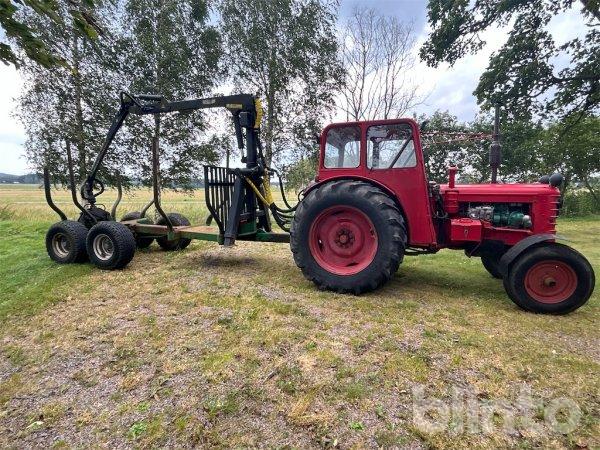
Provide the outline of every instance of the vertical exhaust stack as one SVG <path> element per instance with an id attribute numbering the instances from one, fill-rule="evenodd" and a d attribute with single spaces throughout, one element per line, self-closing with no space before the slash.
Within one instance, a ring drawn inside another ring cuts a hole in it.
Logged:
<path id="1" fill-rule="evenodd" d="M 490 146 L 489 160 L 491 169 L 491 183 L 495 184 L 497 181 L 498 168 L 499 168 L 501 161 L 501 152 L 502 148 L 500 142 L 500 107 L 499 103 L 496 103 L 495 110 L 495 114 L 493 136 L 493 140 Z"/>

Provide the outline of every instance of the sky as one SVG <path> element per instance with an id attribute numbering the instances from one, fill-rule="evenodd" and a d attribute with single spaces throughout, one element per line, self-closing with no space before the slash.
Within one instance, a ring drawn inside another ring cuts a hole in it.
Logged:
<path id="1" fill-rule="evenodd" d="M 460 60 L 452 67 L 441 65 L 437 68 L 430 68 L 420 61 L 415 68 L 415 79 L 419 80 L 421 93 L 425 99 L 422 105 L 415 108 L 416 113 L 431 113 L 438 109 L 447 110 L 463 121 L 473 120 L 478 112 L 478 106 L 472 94 L 480 76 L 487 66 L 491 54 L 502 46 L 507 38 L 507 29 L 493 28 L 482 35 L 487 44 L 477 55 L 469 55 Z M 0 65 L 0 172 L 22 175 L 29 172 L 24 155 L 23 145 L 25 141 L 24 127 L 12 115 L 16 106 L 16 99 L 22 87 L 22 83 L 17 71 L 12 67 Z M 373 7 L 384 15 L 393 15 L 404 21 L 413 23 L 417 39 L 416 52 L 429 33 L 426 17 L 426 8 L 427 0 L 341 0 L 339 20 L 343 21 L 357 5 Z M 553 19 L 549 26 L 550 31 L 557 42 L 563 42 L 583 32 L 582 21 L 578 11 L 574 10 Z"/>

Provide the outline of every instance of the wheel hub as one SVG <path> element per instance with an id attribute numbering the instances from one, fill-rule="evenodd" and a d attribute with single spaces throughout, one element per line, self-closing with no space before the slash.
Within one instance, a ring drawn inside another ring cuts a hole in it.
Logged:
<path id="1" fill-rule="evenodd" d="M 366 214 L 357 208 L 346 206 L 335 206 L 327 209 L 320 213 L 311 226 L 309 244 L 311 253 L 318 264 L 329 272 L 340 275 L 351 275 L 359 272 L 366 268 L 373 260 L 377 250 L 378 240 L 374 225 Z"/>
<path id="2" fill-rule="evenodd" d="M 548 304 L 559 303 L 568 299 L 573 295 L 577 287 L 577 276 L 572 267 L 563 261 L 555 260 L 548 260 L 536 263 L 528 270 L 525 276 L 525 289 L 530 296 L 537 301 Z"/>
<path id="3" fill-rule="evenodd" d="M 344 248 L 348 248 L 353 245 L 355 241 L 355 237 L 352 231 L 345 228 L 340 228 L 337 233 L 337 237 L 334 241 L 338 246 Z"/>
<path id="4" fill-rule="evenodd" d="M 61 233 L 56 233 L 52 238 L 52 249 L 56 255 L 62 258 L 66 258 L 69 254 L 71 250 L 71 245 L 65 234 Z"/>
<path id="5" fill-rule="evenodd" d="M 114 245 L 110 237 L 105 234 L 98 234 L 93 241 L 93 249 L 96 256 L 100 259 L 104 261 L 109 260 L 114 254 Z"/>

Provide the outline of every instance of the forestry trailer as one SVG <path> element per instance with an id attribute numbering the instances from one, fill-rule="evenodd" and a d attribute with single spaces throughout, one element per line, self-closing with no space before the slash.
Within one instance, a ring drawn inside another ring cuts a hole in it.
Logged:
<path id="1" fill-rule="evenodd" d="M 303 192 L 297 206 L 288 204 L 280 179 L 284 208 L 274 204 L 269 178 L 277 172 L 265 165 L 260 138 L 262 108 L 258 99 L 251 95 L 238 95 L 170 102 L 159 96 L 122 94 L 120 108 L 109 130 L 104 144 L 77 195 L 69 145 L 67 151 L 72 198 L 80 213 L 78 220 L 69 220 L 51 200 L 49 170 L 44 173 L 46 199 L 62 220 L 49 229 L 46 238 L 47 254 L 58 263 L 90 261 L 101 269 L 121 269 L 130 262 L 137 247 L 147 247 L 155 240 L 164 250 L 178 250 L 186 248 L 192 239 L 210 240 L 229 247 L 237 240 L 290 243 L 295 262 L 306 277 L 322 289 L 358 294 L 376 289 L 394 276 L 405 255 L 435 253 L 444 248 L 463 250 L 468 257 L 480 257 L 485 268 L 494 277 L 502 279 L 508 296 L 520 307 L 528 311 L 559 314 L 575 310 L 588 300 L 594 288 L 595 280 L 593 269 L 584 256 L 572 248 L 557 242 L 556 221 L 560 208 L 562 175 L 556 174 L 531 184 L 503 184 L 496 181 L 500 157 L 497 111 L 493 143 L 490 152 L 492 182 L 488 184 L 455 184 L 456 167 L 449 167 L 448 184 L 439 184 L 427 180 L 419 126 L 411 118 L 340 123 L 327 126 L 321 134 L 318 176 Z M 204 167 L 205 200 L 213 225 L 192 226 L 181 214 L 164 212 L 160 200 L 159 137 L 161 115 L 218 107 L 231 111 L 236 138 L 245 168 Z M 155 116 L 155 135 L 152 142 L 153 198 L 141 211 L 128 213 L 117 222 L 116 209 L 121 197 L 121 188 L 118 182 L 118 197 L 110 212 L 99 206 L 96 199 L 105 189 L 97 174 L 115 136 L 129 114 Z M 157 213 L 154 221 L 146 213 L 153 204 Z M 272 219 L 283 232 L 273 232 Z"/>

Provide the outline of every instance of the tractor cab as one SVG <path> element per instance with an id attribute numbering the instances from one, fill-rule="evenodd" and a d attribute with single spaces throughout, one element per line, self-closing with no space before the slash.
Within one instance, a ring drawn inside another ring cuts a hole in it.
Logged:
<path id="1" fill-rule="evenodd" d="M 411 245 L 428 248 L 435 245 L 436 241 L 432 218 L 429 193 L 418 124 L 412 119 L 385 120 L 339 123 L 330 125 L 323 130 L 320 141 L 321 149 L 318 175 L 317 179 L 318 183 L 335 179 L 350 178 L 367 181 L 375 185 L 395 199 L 407 222 L 408 240 Z"/>

